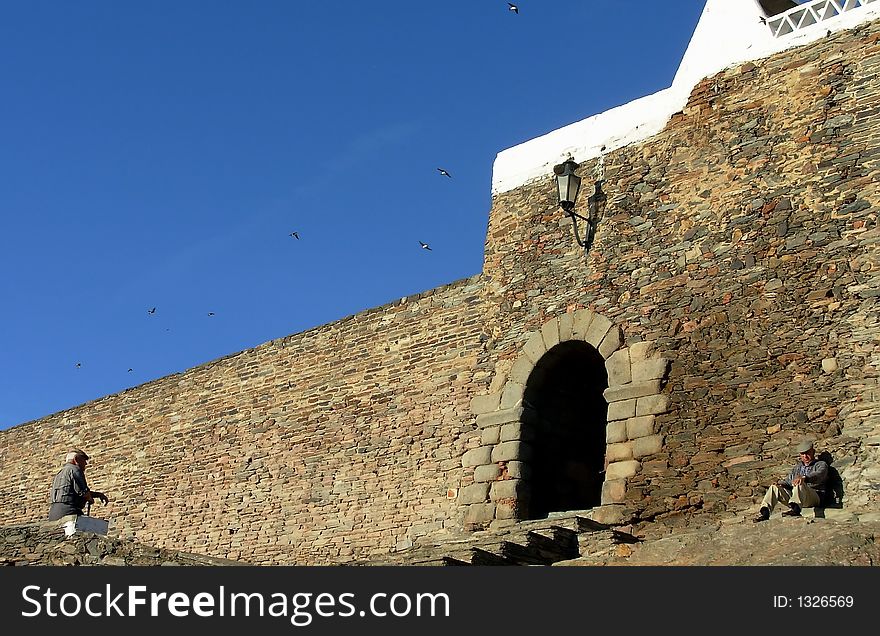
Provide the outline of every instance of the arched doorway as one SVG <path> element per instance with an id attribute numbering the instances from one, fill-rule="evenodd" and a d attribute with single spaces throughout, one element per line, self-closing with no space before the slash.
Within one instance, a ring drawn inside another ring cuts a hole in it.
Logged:
<path id="1" fill-rule="evenodd" d="M 583 341 L 572 340 L 558 344 L 544 354 L 531 372 L 523 395 L 524 419 L 531 429 L 532 456 L 529 461 L 531 477 L 529 491 L 525 498 L 528 519 L 544 518 L 551 512 L 589 509 L 600 505 L 606 447 L 607 404 L 602 392 L 609 386 L 604 357 L 591 345 Z"/>

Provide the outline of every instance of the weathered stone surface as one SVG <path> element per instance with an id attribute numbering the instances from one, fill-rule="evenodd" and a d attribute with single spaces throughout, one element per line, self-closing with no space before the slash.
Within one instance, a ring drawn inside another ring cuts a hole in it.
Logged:
<path id="1" fill-rule="evenodd" d="M 481 428 L 502 425 L 506 423 L 519 421 L 523 411 L 522 406 L 477 416 L 476 421 L 477 426 Z"/>
<path id="2" fill-rule="evenodd" d="M 655 346 L 655 341 L 643 341 L 629 345 L 630 355 L 631 361 L 634 363 L 646 360 L 653 357 Z"/>
<path id="3" fill-rule="evenodd" d="M 513 499 L 517 497 L 522 487 L 522 482 L 517 479 L 510 479 L 506 480 L 493 482 L 489 491 L 490 499 L 496 502 L 505 499 Z"/>
<path id="4" fill-rule="evenodd" d="M 635 417 L 631 418 L 626 421 L 626 434 L 628 439 L 633 440 L 654 434 L 655 420 L 655 415 L 646 415 L 648 416 Z"/>
<path id="5" fill-rule="evenodd" d="M 500 439 L 501 426 L 494 426 L 483 429 L 481 433 L 481 446 L 491 446 L 498 443 Z"/>
<path id="6" fill-rule="evenodd" d="M 607 418 L 609 422 L 620 420 L 624 420 L 636 416 L 637 399 L 631 399 L 612 403 L 608 405 L 607 414 Z"/>
<path id="7" fill-rule="evenodd" d="M 624 479 L 631 477 L 637 473 L 640 466 L 640 462 L 633 460 L 628 461 L 622 461 L 609 464 L 609 465 L 606 471 L 606 480 Z"/>
<path id="8" fill-rule="evenodd" d="M 625 507 L 621 505 L 603 505 L 598 508 L 594 509 L 591 516 L 591 519 L 599 523 L 612 525 L 620 523 L 624 521 L 625 511 Z"/>
<path id="9" fill-rule="evenodd" d="M 518 422 L 506 424 L 501 427 L 500 440 L 502 442 L 519 440 L 522 441 L 530 441 L 534 439 L 534 433 L 532 427 Z"/>
<path id="10" fill-rule="evenodd" d="M 530 361 L 534 364 L 539 361 L 546 351 L 546 349 L 541 332 L 539 331 L 532 334 L 522 349 L 523 354 L 527 356 Z"/>
<path id="11" fill-rule="evenodd" d="M 472 398 L 470 406 L 472 413 L 479 415 L 493 412 L 498 410 L 500 402 L 501 396 L 498 392 L 494 394 L 478 396 Z"/>
<path id="12" fill-rule="evenodd" d="M 474 467 L 490 463 L 493 446 L 484 446 L 466 451 L 462 456 L 461 463 L 464 468 Z"/>
<path id="13" fill-rule="evenodd" d="M 825 373 L 832 373 L 838 369 L 838 364 L 836 358 L 827 358 L 822 360 L 821 364 L 822 368 Z"/>
<path id="14" fill-rule="evenodd" d="M 528 379 L 534 367 L 534 363 L 525 355 L 522 355 L 517 358 L 512 367 L 509 374 L 510 381 L 517 383 L 523 386 L 527 384 Z M 499 403 L 500 401 L 500 394 L 499 396 Z"/>
<path id="15" fill-rule="evenodd" d="M 517 479 L 530 479 L 532 472 L 530 465 L 526 463 L 518 461 L 510 461 L 506 463 L 506 468 L 508 476 Z"/>
<path id="16" fill-rule="evenodd" d="M 572 330 L 572 338 L 579 340 L 586 340 L 586 335 L 594 316 L 592 311 L 585 309 L 574 311 L 573 317 Z"/>
<path id="17" fill-rule="evenodd" d="M 601 315 L 597 314 L 590 323 L 583 338 L 587 342 L 597 348 L 608 333 L 612 326 L 611 321 Z"/>
<path id="18" fill-rule="evenodd" d="M 599 352 L 606 360 L 623 345 L 623 337 L 619 327 L 612 326 L 597 347 Z"/>
<path id="19" fill-rule="evenodd" d="M 510 381 L 505 387 L 500 402 L 500 408 L 503 410 L 513 409 L 521 404 L 523 394 L 524 386 L 518 383 Z"/>
<path id="20" fill-rule="evenodd" d="M 663 437 L 660 435 L 652 435 L 647 437 L 641 437 L 631 442 L 632 446 L 632 454 L 635 459 L 639 459 L 646 456 L 660 453 L 662 449 L 662 443 Z"/>
<path id="21" fill-rule="evenodd" d="M 467 506 L 465 511 L 464 522 L 466 525 L 477 524 L 484 524 L 493 520 L 495 516 L 495 503 L 486 503 L 484 504 L 472 504 Z"/>
<path id="22" fill-rule="evenodd" d="M 482 503 L 488 500 L 489 487 L 489 483 L 475 483 L 461 489 L 459 493 L 459 504 L 473 504 Z"/>
<path id="23" fill-rule="evenodd" d="M 501 474 L 501 465 L 492 463 L 494 464 L 483 465 L 476 467 L 474 473 L 474 482 L 488 482 L 497 479 Z"/>
<path id="24" fill-rule="evenodd" d="M 544 343 L 545 351 L 549 351 L 560 342 L 558 319 L 553 319 L 546 322 L 541 328 L 541 333 Z"/>
<path id="25" fill-rule="evenodd" d="M 491 461 L 496 462 L 510 461 L 514 460 L 521 461 L 526 461 L 531 458 L 531 449 L 529 445 L 523 442 L 517 441 L 502 442 L 493 448 L 491 457 Z"/>
<path id="26" fill-rule="evenodd" d="M 665 378 L 670 366 L 670 362 L 666 359 L 658 358 L 659 359 L 643 360 L 632 365 L 632 380 L 634 383 L 643 382 Z"/>
<path id="27" fill-rule="evenodd" d="M 606 427 L 606 443 L 611 444 L 623 442 L 627 440 L 626 420 L 621 421 L 609 422 Z"/>
<path id="28" fill-rule="evenodd" d="M 631 371 L 631 367 L 628 348 L 624 348 L 615 352 L 607 359 L 605 364 L 608 376 L 609 387 L 613 388 L 631 382 L 632 380 Z"/>
<path id="29" fill-rule="evenodd" d="M 635 416 L 654 415 L 661 414 L 667 412 L 669 405 L 669 396 L 664 394 L 642 397 L 637 400 Z"/>
<path id="30" fill-rule="evenodd" d="M 573 313 L 564 313 L 559 318 L 559 341 L 564 342 L 572 339 L 572 331 L 574 318 Z"/>
<path id="31" fill-rule="evenodd" d="M 617 479 L 615 480 L 607 480 L 602 484 L 601 501 L 601 505 L 616 504 L 620 504 L 625 501 L 626 491 L 626 483 L 625 479 Z"/>
<path id="32" fill-rule="evenodd" d="M 609 463 L 633 459 L 633 452 L 631 444 L 625 442 L 623 443 L 616 443 L 608 444 L 606 448 L 606 459 Z"/>
<path id="33" fill-rule="evenodd" d="M 637 383 L 606 389 L 603 394 L 609 405 L 616 402 L 634 399 L 647 396 L 654 396 L 660 393 L 661 389 L 660 381 L 655 380 L 645 382 Z"/>

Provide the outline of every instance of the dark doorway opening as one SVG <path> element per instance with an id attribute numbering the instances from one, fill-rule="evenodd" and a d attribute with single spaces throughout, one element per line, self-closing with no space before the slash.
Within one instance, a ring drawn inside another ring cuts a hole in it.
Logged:
<path id="1" fill-rule="evenodd" d="M 544 518 L 551 512 L 588 509 L 600 505 L 606 447 L 607 404 L 602 393 L 609 386 L 603 357 L 595 348 L 583 341 L 568 341 L 555 346 L 544 355 L 532 371 L 525 389 L 523 421 L 530 429 L 533 454 L 527 462 L 531 469 L 530 487 L 525 503 L 528 519 Z"/>

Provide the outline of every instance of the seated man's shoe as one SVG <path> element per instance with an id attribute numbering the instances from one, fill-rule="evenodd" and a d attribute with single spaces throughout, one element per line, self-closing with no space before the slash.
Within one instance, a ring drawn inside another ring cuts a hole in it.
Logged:
<path id="1" fill-rule="evenodd" d="M 789 504 L 790 509 L 782 513 L 782 516 L 797 517 L 801 516 L 801 509 L 799 505 L 794 503 Z"/>
<path id="2" fill-rule="evenodd" d="M 757 516 L 753 520 L 754 523 L 766 521 L 770 518 L 770 510 L 766 507 L 762 506 Z"/>

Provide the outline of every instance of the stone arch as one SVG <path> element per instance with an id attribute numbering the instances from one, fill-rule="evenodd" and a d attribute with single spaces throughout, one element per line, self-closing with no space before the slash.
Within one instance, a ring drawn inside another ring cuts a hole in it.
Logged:
<path id="1" fill-rule="evenodd" d="M 670 360 L 653 356 L 653 343 L 641 342 L 625 347 L 621 329 L 605 317 L 585 308 L 550 319 L 537 331 L 527 334 L 520 353 L 507 372 L 499 371 L 490 386 L 490 394 L 472 398 L 471 409 L 481 433 L 479 447 L 469 449 L 462 456 L 462 467 L 472 471 L 472 483 L 467 483 L 459 492 L 459 502 L 464 508 L 464 525 L 472 529 L 509 523 L 528 518 L 528 501 L 531 475 L 529 462 L 533 454 L 530 406 L 522 402 L 529 379 L 541 359 L 557 345 L 571 341 L 580 341 L 595 349 L 604 361 L 608 383 L 603 395 L 607 404 L 605 470 L 599 506 L 593 509 L 593 518 L 598 521 L 616 522 L 622 519 L 628 480 L 639 472 L 642 458 L 658 453 L 662 448 L 662 436 L 656 432 L 655 416 L 667 412 L 669 403 L 668 397 L 663 391 L 670 368 Z"/>

